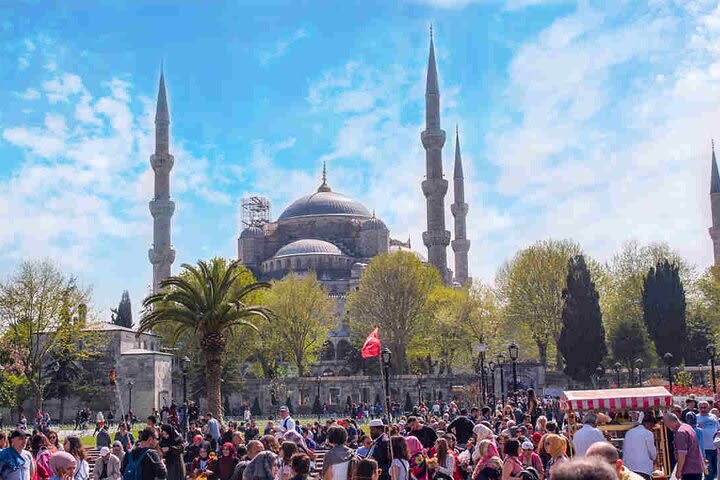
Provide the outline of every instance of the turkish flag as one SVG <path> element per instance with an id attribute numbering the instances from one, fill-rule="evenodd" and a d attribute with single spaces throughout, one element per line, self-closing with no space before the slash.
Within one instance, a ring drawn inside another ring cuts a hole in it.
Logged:
<path id="1" fill-rule="evenodd" d="M 362 358 L 369 358 L 379 356 L 381 348 L 381 343 L 379 337 L 379 330 L 377 325 L 372 332 L 368 336 L 362 348 L 361 352 Z"/>

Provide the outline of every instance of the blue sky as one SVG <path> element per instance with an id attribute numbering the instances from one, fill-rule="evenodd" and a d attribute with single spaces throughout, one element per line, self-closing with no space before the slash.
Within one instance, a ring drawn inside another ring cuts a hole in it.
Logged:
<path id="1" fill-rule="evenodd" d="M 467 183 L 471 275 L 490 283 L 498 266 L 517 250 L 541 238 L 574 238 L 594 257 L 604 261 L 627 240 L 667 241 L 701 269 L 711 262 L 708 203 L 710 138 L 720 136 L 720 11 L 717 1 L 694 1 L 410 0 L 393 2 L 73 2 L 69 7 L 28 0 L 0 8 L 0 273 L 7 275 L 21 259 L 48 256 L 94 288 L 96 309 L 104 319 L 126 288 L 137 308 L 152 277 L 146 254 L 151 242 L 151 219 L 146 205 L 153 192 L 148 160 L 153 148 L 152 119 L 160 62 L 164 61 L 172 119 L 172 150 L 176 159 L 171 188 L 177 207 L 173 222 L 177 269 L 181 263 L 217 255 L 236 257 L 240 197 L 254 192 L 271 197 L 274 219 L 291 200 L 318 187 L 322 161 L 327 161 L 332 188 L 357 198 L 386 221 L 394 238 L 412 238 L 414 248 L 424 252 L 420 237 L 425 225 L 424 199 L 419 188 L 424 172 L 424 154 L 418 137 L 422 129 L 429 23 L 434 24 L 440 80 L 443 128 L 449 133 L 443 159 L 448 173 L 452 163 L 454 125 L 459 123 Z"/>

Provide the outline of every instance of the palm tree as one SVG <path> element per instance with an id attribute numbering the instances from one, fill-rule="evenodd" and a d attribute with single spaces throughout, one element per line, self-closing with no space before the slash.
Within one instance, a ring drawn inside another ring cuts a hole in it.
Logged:
<path id="1" fill-rule="evenodd" d="M 255 282 L 244 285 L 238 281 L 240 275 L 248 273 L 238 260 L 227 263 L 224 259 L 214 259 L 209 262 L 199 260 L 197 266 L 181 264 L 183 271 L 177 276 L 172 276 L 160 283 L 161 292 L 149 295 L 143 302 L 143 313 L 137 333 L 147 332 L 161 325 L 168 325 L 172 330 L 175 342 L 185 334 L 194 334 L 199 340 L 201 354 L 205 361 L 205 375 L 208 409 L 217 418 L 222 418 L 221 383 L 222 364 L 228 340 L 239 328 L 246 327 L 259 330 L 249 319 L 256 316 L 269 320 L 273 312 L 262 306 L 246 305 L 247 297 L 257 290 L 270 288 L 270 284 L 265 282 Z"/>

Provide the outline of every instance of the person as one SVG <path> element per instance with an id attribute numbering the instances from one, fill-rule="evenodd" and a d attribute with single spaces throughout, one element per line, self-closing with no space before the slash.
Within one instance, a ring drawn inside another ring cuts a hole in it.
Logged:
<path id="1" fill-rule="evenodd" d="M 125 423 L 121 423 L 118 428 L 118 430 L 115 434 L 114 439 L 116 441 L 120 441 L 125 451 L 129 451 L 133 448 L 135 441 L 133 434 L 129 432 Z"/>
<path id="2" fill-rule="evenodd" d="M 476 448 L 478 458 L 475 465 L 472 475 L 472 480 L 499 480 L 502 474 L 502 462 L 499 451 L 493 441 L 489 439 L 484 439 L 479 442 Z"/>
<path id="3" fill-rule="evenodd" d="M 306 454 L 302 453 L 296 453 L 291 457 L 290 462 L 291 469 L 292 473 L 290 480 L 307 480 L 310 472 L 310 458 Z"/>
<path id="4" fill-rule="evenodd" d="M 221 448 L 221 454 L 217 461 L 217 480 L 229 480 L 233 474 L 238 463 L 237 453 L 234 445 L 230 442 L 225 442 Z"/>
<path id="5" fill-rule="evenodd" d="M 698 427 L 697 422 L 697 418 L 696 414 L 692 412 L 688 412 L 684 418 L 684 422 L 691 426 L 695 432 L 697 436 L 700 449 L 703 453 L 705 449 L 704 444 L 704 440 L 703 431 Z"/>
<path id="6" fill-rule="evenodd" d="M 591 411 L 585 414 L 582 427 L 573 435 L 573 446 L 575 457 L 582 457 L 590 446 L 591 445 L 596 442 L 606 442 L 605 438 L 601 431 L 597 427 L 597 414 Z"/>
<path id="7" fill-rule="evenodd" d="M 666 413 L 662 419 L 666 427 L 673 432 L 673 443 L 676 462 L 676 476 L 684 480 L 701 480 L 704 472 L 704 458 L 700 449 L 697 436 L 692 427 L 687 424 L 681 422 L 675 414 L 671 413 Z"/>
<path id="8" fill-rule="evenodd" d="M 278 470 L 278 462 L 274 453 L 266 450 L 258 453 L 247 465 L 243 473 L 242 480 L 273 480 L 276 478 Z"/>
<path id="9" fill-rule="evenodd" d="M 589 458 L 595 458 L 606 463 L 616 470 L 618 480 L 642 480 L 643 477 L 632 471 L 627 468 L 620 459 L 617 449 L 613 445 L 608 442 L 596 442 L 587 449 L 586 456 Z"/>
<path id="10" fill-rule="evenodd" d="M 518 440 L 514 438 L 510 438 L 505 442 L 504 451 L 505 458 L 503 462 L 502 471 L 502 480 L 509 480 L 520 479 L 519 473 L 523 470 L 523 466 L 519 458 L 520 448 L 520 444 Z"/>
<path id="11" fill-rule="evenodd" d="M 119 480 L 121 477 L 120 466 L 121 466 L 119 458 L 114 455 L 108 447 L 102 447 L 99 452 L 99 456 L 95 463 L 93 474 L 93 480 Z"/>
<path id="12" fill-rule="evenodd" d="M 64 443 L 64 450 L 75 457 L 77 466 L 74 476 L 74 480 L 89 480 L 89 464 L 87 460 L 88 456 L 86 451 L 79 437 L 75 436 L 68 436 Z"/>
<path id="13" fill-rule="evenodd" d="M 50 444 L 50 449 L 53 454 L 57 453 L 59 451 L 63 451 L 62 443 L 60 444 L 57 432 L 53 430 L 49 430 L 47 436 L 48 440 Z M 4 438 L 5 432 L 0 432 Z"/>
<path id="14" fill-rule="evenodd" d="M 247 445 L 247 452 L 244 458 L 239 461 L 235 468 L 230 480 L 241 480 L 243 476 L 244 471 L 248 464 L 254 459 L 256 455 L 263 451 L 264 448 L 262 443 L 257 440 L 251 440 Z"/>
<path id="15" fill-rule="evenodd" d="M 279 415 L 281 420 L 279 424 L 273 428 L 275 433 L 281 436 L 286 432 L 291 430 L 295 430 L 296 426 L 296 422 L 291 416 L 288 407 L 283 405 L 279 410 Z"/>
<path id="16" fill-rule="evenodd" d="M 108 426 L 104 425 L 98 430 L 96 437 L 96 448 L 108 447 L 109 448 L 112 442 L 110 435 L 109 436 Z"/>
<path id="17" fill-rule="evenodd" d="M 710 404 L 706 401 L 699 401 L 698 406 L 699 414 L 697 414 L 697 426 L 702 432 L 702 438 L 701 447 L 704 451 L 704 456 L 708 464 L 708 472 L 704 480 L 715 480 L 717 473 L 717 464 L 718 458 L 717 451 L 714 447 L 713 442 L 716 434 L 720 429 L 720 423 L 715 415 L 710 412 Z"/>
<path id="18" fill-rule="evenodd" d="M 373 444 L 368 454 L 368 458 L 374 459 L 378 464 L 382 472 L 380 476 L 380 480 L 390 480 L 389 472 L 391 461 L 389 447 L 389 439 L 385 431 L 385 427 L 381 419 L 376 418 L 370 421 L 369 425 L 370 435 L 373 440 Z"/>
<path id="19" fill-rule="evenodd" d="M 211 447 L 214 451 L 217 447 L 217 443 L 220 439 L 220 424 L 218 420 L 214 416 L 211 412 L 206 412 L 206 424 L 209 433 L 212 438 Z"/>
<path id="20" fill-rule="evenodd" d="M 557 466 L 553 471 L 551 476 L 551 480 L 617 480 L 617 475 L 613 468 L 608 464 L 597 459 L 577 458 Z"/>
<path id="21" fill-rule="evenodd" d="M 45 435 L 41 433 L 37 433 L 30 439 L 30 449 L 34 459 L 37 470 L 37 480 L 48 480 L 53 474 L 49 462 L 52 455 L 51 444 Z"/>
<path id="22" fill-rule="evenodd" d="M 623 455 L 622 459 L 625 467 L 647 480 L 651 480 L 654 463 L 657 456 L 657 451 L 653 431 L 656 425 L 657 421 L 652 413 L 646 413 L 643 417 L 641 424 L 633 428 L 626 433 L 623 444 Z"/>
<path id="23" fill-rule="evenodd" d="M 216 477 L 217 465 L 217 459 L 214 455 L 211 455 L 212 450 L 210 442 L 201 442 L 198 452 L 198 456 L 193 461 L 190 469 L 191 473 L 189 477 L 193 478 L 204 477 L 210 480 L 214 480 Z"/>
<path id="24" fill-rule="evenodd" d="M 332 447 L 326 452 L 322 468 L 321 477 L 325 480 L 348 480 L 350 477 L 349 473 L 351 466 L 351 462 L 355 457 L 354 452 L 345 445 L 347 438 L 347 432 L 342 426 L 331 426 L 328 430 L 327 438 L 326 442 Z"/>
<path id="25" fill-rule="evenodd" d="M 527 414 L 531 417 L 531 421 L 534 426 L 539 416 L 538 411 L 539 406 L 538 401 L 535 390 L 532 388 L 527 389 L 527 403 L 526 401 L 527 409 Z"/>
<path id="26" fill-rule="evenodd" d="M 254 419 L 251 419 L 249 424 L 245 428 L 245 443 L 248 444 L 251 440 L 255 440 L 259 434 L 259 430 L 256 425 Z"/>
<path id="27" fill-rule="evenodd" d="M 424 449 L 420 441 L 415 437 L 413 435 L 405 437 L 410 457 L 409 461 L 411 474 L 415 480 L 428 480 L 428 475 L 427 461 Z"/>
<path id="28" fill-rule="evenodd" d="M 549 434 L 545 436 L 544 442 L 545 448 L 550 458 L 545 465 L 545 479 L 552 478 L 552 469 L 556 466 L 560 465 L 568 461 L 567 452 L 567 447 L 568 443 L 565 437 L 555 434 Z"/>
<path id="29" fill-rule="evenodd" d="M 198 458 L 200 448 L 203 442 L 203 436 L 198 434 L 193 437 L 191 442 L 185 449 L 184 456 L 186 463 L 187 472 L 192 472 L 188 465 L 192 463 L 197 456 Z"/>
<path id="30" fill-rule="evenodd" d="M 11 432 L 9 436 L 9 447 L 3 449 L 0 453 L 0 477 L 4 480 L 30 480 L 35 474 L 35 468 L 32 455 L 26 448 L 29 434 L 23 430 L 17 429 Z"/>
<path id="31" fill-rule="evenodd" d="M 121 464 L 125 454 L 125 450 L 120 441 L 114 441 L 111 447 L 111 450 L 112 454 L 116 456 Z"/>
<path id="32" fill-rule="evenodd" d="M 455 434 L 457 442 L 460 448 L 464 449 L 467 442 L 472 436 L 475 424 L 467 415 L 467 409 L 463 407 L 460 411 L 460 415 L 453 420 L 447 427 L 446 431 Z"/>
<path id="33" fill-rule="evenodd" d="M 520 458 L 522 464 L 524 468 L 533 467 L 538 473 L 540 478 L 544 478 L 544 468 L 543 463 L 539 455 L 534 451 L 535 449 L 534 444 L 528 440 L 524 440 L 521 445 L 522 452 Z"/>
<path id="34" fill-rule="evenodd" d="M 367 457 L 372 446 L 373 442 L 372 438 L 368 435 L 362 435 L 359 441 L 359 446 L 356 453 L 362 458 L 366 458 Z M 307 438 L 306 441 L 307 443 Z"/>
<path id="35" fill-rule="evenodd" d="M 434 468 L 435 472 L 434 479 L 443 480 L 452 480 L 455 469 L 455 457 L 450 453 L 447 440 L 443 438 L 439 438 L 436 442 L 435 447 L 436 454 L 434 458 L 435 460 L 435 467 Z"/>
<path id="36" fill-rule="evenodd" d="M 392 457 L 393 457 L 390 468 L 390 476 L 391 480 L 410 480 L 409 465 L 409 459 L 410 457 L 408 447 L 405 438 L 399 435 L 391 436 Z"/>
<path id="37" fill-rule="evenodd" d="M 184 447 L 184 443 L 180 434 L 176 431 L 174 427 L 168 424 L 162 424 L 159 445 L 166 467 L 168 480 L 185 480 L 186 475 L 183 455 Z"/>
<path id="38" fill-rule="evenodd" d="M 379 480 L 381 472 L 377 462 L 371 458 L 367 458 L 359 461 L 356 469 L 355 474 L 352 480 Z"/>
<path id="39" fill-rule="evenodd" d="M 424 425 L 418 417 L 412 416 L 407 418 L 407 425 L 410 430 L 409 434 L 418 438 L 422 444 L 424 448 L 429 449 L 433 447 L 438 437 L 437 433 L 430 427 Z"/>
<path id="40" fill-rule="evenodd" d="M 76 462 L 74 457 L 68 453 L 63 451 L 58 451 L 50 458 L 50 464 L 51 470 L 55 473 L 51 480 L 72 480 L 76 467 Z"/>
<path id="41" fill-rule="evenodd" d="M 125 455 L 122 462 L 121 471 L 125 480 L 132 480 L 138 478 L 142 480 L 162 480 L 167 478 L 167 471 L 163 462 L 157 450 L 158 446 L 158 439 L 157 430 L 153 427 L 148 426 L 139 432 L 138 442 L 133 449 Z"/>

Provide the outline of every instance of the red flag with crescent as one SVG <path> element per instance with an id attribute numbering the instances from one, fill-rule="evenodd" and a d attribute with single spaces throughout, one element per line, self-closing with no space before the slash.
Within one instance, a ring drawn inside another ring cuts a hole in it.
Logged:
<path id="1" fill-rule="evenodd" d="M 362 358 L 368 358 L 375 357 L 380 355 L 381 347 L 381 343 L 379 337 L 379 330 L 377 325 L 372 332 L 368 336 L 362 348 L 361 352 Z"/>

